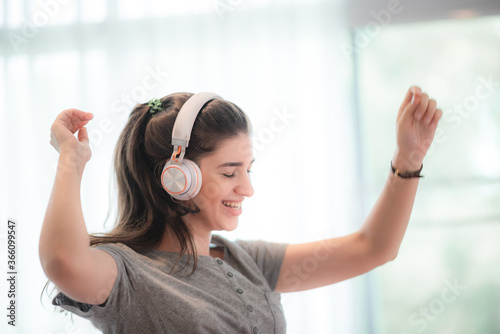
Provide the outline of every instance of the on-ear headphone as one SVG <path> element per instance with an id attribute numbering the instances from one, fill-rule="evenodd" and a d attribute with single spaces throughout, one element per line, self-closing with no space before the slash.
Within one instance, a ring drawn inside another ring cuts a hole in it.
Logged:
<path id="1" fill-rule="evenodd" d="M 202 177 L 200 169 L 196 163 L 188 159 L 184 159 L 185 152 L 189 142 L 193 125 L 198 114 L 205 104 L 212 100 L 222 98 L 216 94 L 208 92 L 202 92 L 194 95 L 187 100 L 183 105 L 176 118 L 172 133 L 172 137 L 173 153 L 171 158 L 167 160 L 162 172 L 161 181 L 163 188 L 174 198 L 180 200 L 187 200 L 196 196 L 201 189 Z"/>

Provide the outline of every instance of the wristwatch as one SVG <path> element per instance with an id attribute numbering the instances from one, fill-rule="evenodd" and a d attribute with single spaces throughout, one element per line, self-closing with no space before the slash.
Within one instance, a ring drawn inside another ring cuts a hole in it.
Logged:
<path id="1" fill-rule="evenodd" d="M 419 174 L 421 172 L 423 168 L 423 163 L 418 171 L 412 172 L 407 171 L 403 171 L 399 169 L 395 169 L 392 165 L 392 160 L 391 162 L 391 167 L 392 171 L 395 175 L 400 177 L 403 178 L 420 178 L 425 176 Z"/>

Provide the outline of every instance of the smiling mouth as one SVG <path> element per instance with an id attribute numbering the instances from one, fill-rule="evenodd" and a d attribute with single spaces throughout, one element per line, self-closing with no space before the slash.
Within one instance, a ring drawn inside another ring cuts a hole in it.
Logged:
<path id="1" fill-rule="evenodd" d="M 234 209 L 240 209 L 242 205 L 242 202 L 236 202 L 226 201 L 222 201 L 222 204 L 227 207 Z"/>

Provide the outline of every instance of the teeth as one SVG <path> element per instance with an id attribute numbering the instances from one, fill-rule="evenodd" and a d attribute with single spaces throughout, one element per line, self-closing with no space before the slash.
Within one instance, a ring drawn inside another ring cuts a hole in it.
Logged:
<path id="1" fill-rule="evenodd" d="M 222 204 L 226 206 L 227 207 L 234 208 L 232 209 L 237 209 L 241 208 L 242 203 L 240 202 L 236 202 L 222 201 Z"/>

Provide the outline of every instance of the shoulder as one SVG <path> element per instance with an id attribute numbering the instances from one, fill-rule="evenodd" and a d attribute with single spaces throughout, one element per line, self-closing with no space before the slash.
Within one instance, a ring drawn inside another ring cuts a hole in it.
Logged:
<path id="1" fill-rule="evenodd" d="M 219 241 L 230 250 L 234 253 L 239 254 L 243 253 L 249 256 L 253 259 L 256 260 L 261 257 L 283 257 L 288 244 L 284 243 L 271 242 L 262 240 L 244 240 L 238 239 L 234 241 L 230 241 L 220 236 L 214 236 L 215 240 Z"/>
<path id="2" fill-rule="evenodd" d="M 150 256 L 150 250 L 145 250 L 139 251 L 132 248 L 122 243 L 106 243 L 93 246 L 91 247 L 105 252 L 112 256 L 115 261 L 117 265 L 119 274 L 121 273 L 125 273 L 128 275 L 134 275 L 134 270 L 138 270 L 140 268 L 145 268 L 159 266 L 156 260 Z M 135 269 L 133 270 L 127 270 L 129 269 Z"/>
<path id="3" fill-rule="evenodd" d="M 135 252 L 132 248 L 122 243 L 103 243 L 91 246 L 93 248 L 105 250 L 107 251 L 108 250 L 120 252 L 125 252 L 130 253 Z"/>
<path id="4" fill-rule="evenodd" d="M 111 255 L 117 264 L 127 259 L 133 259 L 141 256 L 138 253 L 130 247 L 122 243 L 106 243 L 104 244 L 99 244 L 91 247 L 91 248 L 100 250 L 105 252 Z"/>
<path id="5" fill-rule="evenodd" d="M 277 264 L 282 262 L 288 244 L 284 243 L 271 242 L 260 240 L 239 240 L 231 241 L 218 235 L 214 235 L 212 241 L 219 246 L 223 246 L 226 250 L 225 254 L 240 261 L 248 262 L 249 261 L 255 262 L 260 267 L 264 267 L 267 265 L 275 266 Z"/>
<path id="6" fill-rule="evenodd" d="M 96 245 L 90 247 L 108 252 L 112 255 L 118 255 L 122 257 L 129 258 L 137 258 L 142 259 L 145 257 L 149 257 L 149 254 L 155 250 L 151 249 L 137 250 L 125 244 L 121 243 L 105 243 Z"/>
<path id="7" fill-rule="evenodd" d="M 212 241 L 216 244 L 225 247 L 225 253 L 228 257 L 226 260 L 253 282 L 261 282 L 265 280 L 271 290 L 274 290 L 279 274 L 287 246 L 286 243 L 269 242 L 260 240 L 242 240 L 230 241 L 220 236 L 213 235 Z"/>
<path id="8" fill-rule="evenodd" d="M 217 245 L 222 246 L 236 247 L 242 250 L 246 251 L 261 247 L 272 248 L 277 248 L 286 247 L 287 243 L 269 242 L 271 241 L 259 240 L 261 239 L 256 240 L 242 239 L 230 240 L 220 235 L 212 235 L 212 242 Z"/>

